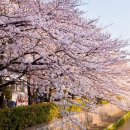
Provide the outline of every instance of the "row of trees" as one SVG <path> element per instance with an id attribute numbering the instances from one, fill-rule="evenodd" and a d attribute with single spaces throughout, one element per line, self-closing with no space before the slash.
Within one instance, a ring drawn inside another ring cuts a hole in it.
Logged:
<path id="1" fill-rule="evenodd" d="M 40 92 L 49 92 L 50 89 L 54 89 L 60 93 L 61 89 L 69 89 L 70 92 L 81 96 L 86 96 L 90 98 L 99 97 L 115 102 L 115 95 L 121 95 L 124 97 L 130 96 L 129 89 L 128 87 L 125 87 L 118 83 L 118 80 L 122 79 L 125 83 L 130 70 L 127 66 L 123 67 L 129 61 L 127 57 L 129 54 L 121 49 L 128 45 L 127 41 L 122 40 L 118 39 L 112 39 L 109 33 L 104 32 L 102 28 L 96 26 L 96 20 L 83 19 L 82 12 L 79 11 L 77 7 L 80 3 L 76 0 L 15 0 L 1 0 L 0 3 L 0 89 L 2 90 L 9 85 L 16 83 L 24 77 L 28 77 L 30 79 L 29 86 L 36 89 L 38 87 Z"/>

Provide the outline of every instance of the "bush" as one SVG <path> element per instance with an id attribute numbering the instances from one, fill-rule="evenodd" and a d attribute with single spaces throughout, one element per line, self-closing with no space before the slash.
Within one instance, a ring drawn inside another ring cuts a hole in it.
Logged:
<path id="1" fill-rule="evenodd" d="M 87 102 L 91 102 L 87 99 L 75 99 L 70 102 L 73 103 L 69 106 L 68 106 L 66 110 L 68 110 L 66 111 L 71 113 L 74 112 L 74 113 L 76 112 L 80 112 L 91 109 L 89 108 L 88 108 L 87 104 L 89 103 Z"/>
<path id="2" fill-rule="evenodd" d="M 0 110 L 0 130 L 21 130 L 21 129 L 37 125 L 43 123 L 48 122 L 60 116 L 60 112 L 58 107 L 55 105 L 51 103 L 42 103 L 44 104 L 40 104 L 28 106 L 19 107 L 15 108 L 7 109 Z"/>
<path id="3" fill-rule="evenodd" d="M 67 108 L 68 113 L 69 112 L 80 112 L 84 110 L 79 106 L 73 105 Z"/>
<path id="4" fill-rule="evenodd" d="M 101 103 L 103 105 L 109 104 L 110 103 L 106 100 L 102 100 Z"/>

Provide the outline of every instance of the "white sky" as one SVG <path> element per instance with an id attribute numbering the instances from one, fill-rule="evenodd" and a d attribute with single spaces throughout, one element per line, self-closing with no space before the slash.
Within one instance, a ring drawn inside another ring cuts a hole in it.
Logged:
<path id="1" fill-rule="evenodd" d="M 80 1 L 88 4 L 81 7 L 82 10 L 87 11 L 87 17 L 92 18 L 99 18 L 99 25 L 103 25 L 104 26 L 112 24 L 107 30 L 109 30 L 110 33 L 112 33 L 113 37 L 119 37 L 125 39 L 129 39 L 130 37 L 130 0 L 82 0 Z"/>

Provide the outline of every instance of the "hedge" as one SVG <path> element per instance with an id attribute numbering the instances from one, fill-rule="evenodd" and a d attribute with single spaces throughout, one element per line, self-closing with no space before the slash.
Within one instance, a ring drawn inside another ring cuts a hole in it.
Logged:
<path id="1" fill-rule="evenodd" d="M 42 103 L 44 104 L 40 104 L 28 106 L 18 107 L 9 109 L 9 108 L 1 110 L 0 111 L 0 130 L 21 130 L 25 128 L 35 126 L 35 125 L 43 123 L 48 122 L 60 116 L 60 111 L 58 107 L 52 103 Z"/>

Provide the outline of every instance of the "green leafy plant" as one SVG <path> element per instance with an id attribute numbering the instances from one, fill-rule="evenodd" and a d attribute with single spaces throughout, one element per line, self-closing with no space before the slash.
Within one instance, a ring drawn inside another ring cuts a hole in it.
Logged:
<path id="1" fill-rule="evenodd" d="M 105 105 L 110 103 L 106 100 L 102 100 L 101 103 L 101 104 Z"/>
<path id="2" fill-rule="evenodd" d="M 43 103 L 41 104 L 34 105 L 28 106 L 19 107 L 15 108 L 7 109 L 0 110 L 0 130 L 21 130 L 21 129 L 37 125 L 43 123 L 48 122 L 54 119 L 54 118 L 58 118 L 60 115 L 60 111 L 58 107 L 55 104 L 51 103 Z"/>
<path id="3" fill-rule="evenodd" d="M 83 108 L 81 106 L 73 105 L 71 107 L 70 105 L 67 109 L 68 112 L 79 112 L 83 111 Z"/>

